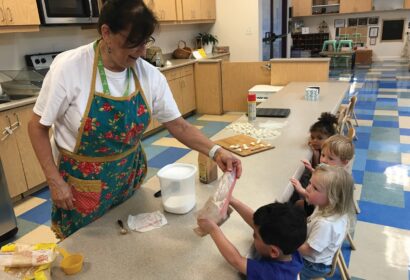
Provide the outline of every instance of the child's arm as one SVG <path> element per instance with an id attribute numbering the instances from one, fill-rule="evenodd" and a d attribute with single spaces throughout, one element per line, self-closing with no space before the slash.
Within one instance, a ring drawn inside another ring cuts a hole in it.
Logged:
<path id="1" fill-rule="evenodd" d="M 298 249 L 298 251 L 301 255 L 308 256 L 312 255 L 314 251 L 314 249 L 310 247 L 308 243 L 306 242 L 304 242 Z"/>
<path id="2" fill-rule="evenodd" d="M 253 217 L 254 211 L 249 207 L 240 201 L 233 197 L 232 197 L 230 201 L 230 205 L 237 211 L 247 224 L 253 228 L 254 228 Z"/>
<path id="3" fill-rule="evenodd" d="M 296 178 L 291 178 L 290 181 L 291 183 L 294 187 L 297 192 L 300 196 L 305 197 L 306 193 L 306 191 L 302 186 L 299 180 L 295 179 Z"/>
<path id="4" fill-rule="evenodd" d="M 301 160 L 305 167 L 307 169 L 311 172 L 315 171 L 314 170 L 314 168 L 313 168 L 311 163 L 307 160 L 303 159 L 305 160 Z"/>
<path id="5" fill-rule="evenodd" d="M 216 223 L 208 219 L 198 219 L 197 223 L 202 230 L 210 234 L 215 243 L 223 257 L 225 258 L 228 263 L 234 267 L 240 272 L 246 275 L 247 264 L 247 260 L 245 257 L 241 256 L 239 252 L 229 240 L 225 236 L 221 230 Z"/>

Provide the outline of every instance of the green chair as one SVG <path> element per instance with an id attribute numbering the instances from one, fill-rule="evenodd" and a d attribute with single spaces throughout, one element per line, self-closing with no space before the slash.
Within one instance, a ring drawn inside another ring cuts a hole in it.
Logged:
<path id="1" fill-rule="evenodd" d="M 350 35 L 348 34 L 340 34 L 339 36 L 339 40 L 349 40 L 350 39 Z"/>
<path id="2" fill-rule="evenodd" d="M 353 47 L 353 41 L 351 40 L 339 40 L 337 48 L 337 51 L 340 52 L 342 47 L 349 47 L 350 52 L 351 51 Z"/>
<path id="3" fill-rule="evenodd" d="M 323 44 L 322 51 L 323 52 L 327 51 L 331 51 L 335 52 L 337 49 L 337 41 L 335 40 L 325 40 Z M 329 47 L 332 47 L 332 50 L 329 49 Z"/>

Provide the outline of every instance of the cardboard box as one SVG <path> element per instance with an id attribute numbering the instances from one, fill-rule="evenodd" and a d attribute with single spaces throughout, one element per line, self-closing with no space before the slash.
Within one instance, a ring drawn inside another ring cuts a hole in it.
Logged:
<path id="1" fill-rule="evenodd" d="M 208 184 L 212 182 L 218 178 L 218 167 L 216 163 L 211 159 L 207 156 L 200 153 L 199 152 L 198 158 L 198 162 L 199 178 L 200 182 L 205 183 L 203 184 Z"/>

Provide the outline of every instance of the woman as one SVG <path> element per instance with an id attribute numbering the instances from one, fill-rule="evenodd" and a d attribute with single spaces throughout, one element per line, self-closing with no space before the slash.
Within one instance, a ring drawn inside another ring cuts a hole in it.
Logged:
<path id="1" fill-rule="evenodd" d="M 155 68 L 139 57 L 145 54 L 146 48 L 153 41 L 151 36 L 158 24 L 152 13 L 141 0 L 111 0 L 106 2 L 101 11 L 98 27 L 101 39 L 93 43 L 62 53 L 55 58 L 45 79 L 29 125 L 29 132 L 33 147 L 44 171 L 50 190 L 53 203 L 52 214 L 52 228 L 59 238 L 64 238 L 101 216 L 112 207 L 128 199 L 141 184 L 147 171 L 147 161 L 140 142 L 143 133 L 151 119 L 151 114 L 161 122 L 174 137 L 189 147 L 214 158 L 222 170 L 237 169 L 238 178 L 241 174 L 241 162 L 229 152 L 216 145 L 181 117 L 164 76 Z M 51 145 L 49 138 L 49 128 L 54 125 Z"/>

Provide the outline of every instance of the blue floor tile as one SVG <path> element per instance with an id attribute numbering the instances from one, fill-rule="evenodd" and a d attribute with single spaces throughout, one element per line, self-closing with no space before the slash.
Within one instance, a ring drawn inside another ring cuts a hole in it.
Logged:
<path id="1" fill-rule="evenodd" d="M 49 200 L 51 196 L 50 195 L 49 187 L 48 186 L 30 195 L 33 196 L 44 199 Z"/>
<path id="2" fill-rule="evenodd" d="M 390 152 L 395 153 L 400 152 L 400 144 L 396 142 L 378 141 L 370 140 L 369 146 L 369 150 L 372 150 Z"/>
<path id="3" fill-rule="evenodd" d="M 353 170 L 360 171 L 364 171 L 366 166 L 367 154 L 367 149 L 361 149 L 355 148 L 355 153 L 353 166 Z"/>
<path id="4" fill-rule="evenodd" d="M 355 148 L 358 149 L 368 149 L 370 140 L 370 134 L 368 133 L 357 132 L 356 134 L 358 138 L 358 140 L 354 142 Z"/>
<path id="5" fill-rule="evenodd" d="M 386 205 L 398 207 L 404 207 L 403 186 L 398 184 L 392 183 L 390 181 L 391 179 L 387 177 L 385 173 L 377 173 L 365 171 L 364 173 L 362 185 L 363 185 L 361 193 L 360 201 L 366 201 Z"/>
<path id="6" fill-rule="evenodd" d="M 400 164 L 400 160 L 399 162 L 389 162 L 385 161 L 373 160 L 368 159 L 366 162 L 365 172 L 366 171 L 378 173 L 384 173 L 386 169 L 390 167 L 395 165 Z"/>
<path id="7" fill-rule="evenodd" d="M 52 204 L 51 201 L 46 201 L 38 206 L 26 212 L 19 216 L 19 218 L 28 221 L 38 224 L 43 224 L 50 220 L 51 212 L 51 208 Z"/>
<path id="8" fill-rule="evenodd" d="M 355 183 L 357 184 L 361 184 L 363 183 L 364 171 L 354 170 L 352 170 L 352 175 Z"/>
<path id="9" fill-rule="evenodd" d="M 403 153 L 410 153 L 410 144 L 400 144 L 400 151 Z"/>
<path id="10" fill-rule="evenodd" d="M 384 127 L 399 128 L 399 124 L 398 121 L 382 121 L 374 120 L 373 122 L 373 126 L 376 127 Z"/>
<path id="11" fill-rule="evenodd" d="M 155 168 L 159 168 L 159 169 L 165 166 L 165 165 L 173 163 L 181 158 L 191 151 L 190 149 L 186 149 L 170 147 L 171 148 L 168 148 L 162 153 L 154 157 L 150 160 L 148 162 L 148 166 L 151 167 Z"/>
<path id="12" fill-rule="evenodd" d="M 404 128 L 400 128 L 400 135 L 406 136 L 410 136 L 410 129 Z"/>

